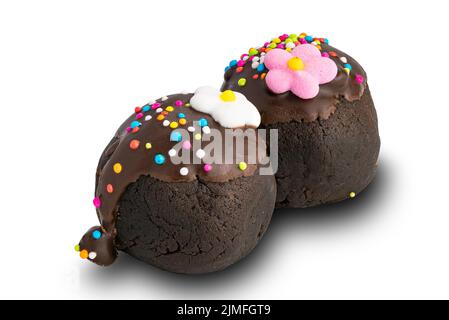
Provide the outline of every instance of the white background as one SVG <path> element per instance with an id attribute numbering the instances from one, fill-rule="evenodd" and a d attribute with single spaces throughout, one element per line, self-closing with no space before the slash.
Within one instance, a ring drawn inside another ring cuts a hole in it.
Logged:
<path id="1" fill-rule="evenodd" d="M 196 298 L 272 298 L 305 299 L 325 298 L 449 298 L 448 142 L 449 104 L 448 94 L 449 58 L 445 1 L 225 1 L 2 1 L 0 5 L 0 104 L 1 136 L 0 170 L 0 298 L 144 298 L 153 299 Z M 171 274 L 143 264 L 123 254 L 112 267 L 102 268 L 80 259 L 73 248 L 87 228 L 98 223 L 93 206 L 94 176 L 98 157 L 116 129 L 135 107 L 166 94 L 189 90 L 205 84 L 220 86 L 224 65 L 248 49 L 280 34 L 296 32 L 329 38 L 332 44 L 359 60 L 368 73 L 370 86 L 377 106 L 382 143 L 379 174 L 374 184 L 354 200 L 329 207 L 276 212 L 266 236 L 250 256 L 223 272 L 200 276 L 190 276 Z"/>

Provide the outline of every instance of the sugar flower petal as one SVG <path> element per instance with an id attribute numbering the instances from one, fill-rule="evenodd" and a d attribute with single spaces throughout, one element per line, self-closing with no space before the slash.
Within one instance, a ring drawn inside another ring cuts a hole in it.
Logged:
<path id="1" fill-rule="evenodd" d="M 291 91 L 296 95 L 304 99 L 311 99 L 317 96 L 319 91 L 319 83 L 315 77 L 309 73 L 305 72 L 300 72 L 295 75 L 295 79 L 292 83 Z"/>
<path id="2" fill-rule="evenodd" d="M 314 46 L 310 44 L 305 44 L 298 46 L 292 50 L 292 55 L 296 56 L 304 60 L 307 60 L 311 58 L 317 57 L 321 57 L 321 54 L 319 50 Z"/>
<path id="3" fill-rule="evenodd" d="M 268 72 L 265 79 L 268 87 L 270 88 L 270 90 L 277 94 L 285 93 L 286 92 L 290 90 L 292 81 L 292 73 L 286 70 L 275 69 L 269 72 Z"/>
<path id="4" fill-rule="evenodd" d="M 210 87 L 200 87 L 195 92 L 190 101 L 191 107 L 196 110 L 210 115 L 217 122 L 224 127 L 229 128 L 238 128 L 246 126 L 253 127 L 257 127 L 260 125 L 261 117 L 256 107 L 241 93 L 232 91 L 227 91 L 225 95 L 217 89 Z M 227 99 L 223 99 L 226 95 Z"/>
<path id="5" fill-rule="evenodd" d="M 319 84 L 324 84 L 329 82 L 333 80 L 337 75 L 338 69 L 335 63 L 329 58 L 321 57 L 317 58 L 313 58 L 305 64 L 305 71 L 309 73 L 315 77 L 319 82 Z"/>
<path id="6" fill-rule="evenodd" d="M 292 55 L 288 52 L 284 50 L 280 49 L 273 49 L 268 52 L 265 56 L 264 61 L 265 66 L 269 69 L 286 69 L 288 60 L 292 58 Z"/>

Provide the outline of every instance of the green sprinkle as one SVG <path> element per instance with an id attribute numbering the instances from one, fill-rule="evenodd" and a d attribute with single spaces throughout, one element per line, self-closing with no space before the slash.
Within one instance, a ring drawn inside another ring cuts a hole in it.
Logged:
<path id="1" fill-rule="evenodd" d="M 246 85 L 246 79 L 244 78 L 240 78 L 238 81 L 238 85 L 242 87 Z"/>
<path id="2" fill-rule="evenodd" d="M 249 51 L 249 56 L 252 56 L 258 54 L 258 50 L 254 48 L 251 48 Z"/>
<path id="3" fill-rule="evenodd" d="M 242 172 L 243 171 L 247 169 L 247 164 L 244 162 L 240 162 L 239 164 L 239 168 Z"/>

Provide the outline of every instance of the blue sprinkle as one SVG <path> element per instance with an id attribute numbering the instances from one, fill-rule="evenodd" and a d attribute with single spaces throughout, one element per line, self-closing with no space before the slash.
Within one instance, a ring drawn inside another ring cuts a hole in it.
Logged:
<path id="1" fill-rule="evenodd" d="M 143 107 L 142 110 L 144 112 L 146 112 L 150 110 L 150 106 L 148 105 L 147 105 Z"/>
<path id="2" fill-rule="evenodd" d="M 325 44 L 329 44 L 329 41 L 326 37 L 324 40 Z"/>
<path id="3" fill-rule="evenodd" d="M 183 113 L 179 113 L 178 116 L 180 118 L 185 118 L 185 114 Z"/>
<path id="4" fill-rule="evenodd" d="M 100 239 L 102 234 L 99 230 L 96 230 L 92 232 L 92 237 L 96 240 Z"/>
<path id="5" fill-rule="evenodd" d="M 135 127 L 138 127 L 142 125 L 139 121 L 133 121 L 130 126 L 133 130 Z"/>
<path id="6" fill-rule="evenodd" d="M 158 165 L 162 165 L 165 161 L 165 157 L 161 154 L 156 154 L 154 158 L 154 162 Z"/>
<path id="7" fill-rule="evenodd" d="M 352 70 L 352 66 L 349 64 L 345 64 L 344 67 L 350 69 L 348 70 Z"/>
<path id="8" fill-rule="evenodd" d="M 208 121 L 204 118 L 202 118 L 198 121 L 201 128 L 202 127 L 203 127 L 208 125 Z"/>
<path id="9" fill-rule="evenodd" d="M 226 72 L 232 67 L 228 66 L 225 68 L 225 72 Z"/>
<path id="10" fill-rule="evenodd" d="M 257 68 L 257 71 L 260 72 L 264 71 L 265 69 L 265 67 L 263 63 L 261 64 L 259 64 Z"/>
<path id="11" fill-rule="evenodd" d="M 170 141 L 179 142 L 182 140 L 182 136 L 180 132 L 176 131 L 173 131 L 170 135 Z"/>
<path id="12" fill-rule="evenodd" d="M 238 60 L 232 60 L 231 62 L 230 60 L 229 66 L 232 67 L 236 66 L 238 62 L 236 61 Z"/>
<path id="13" fill-rule="evenodd" d="M 305 40 L 310 43 L 311 42 L 313 41 L 313 37 L 311 36 L 307 36 L 306 35 Z"/>

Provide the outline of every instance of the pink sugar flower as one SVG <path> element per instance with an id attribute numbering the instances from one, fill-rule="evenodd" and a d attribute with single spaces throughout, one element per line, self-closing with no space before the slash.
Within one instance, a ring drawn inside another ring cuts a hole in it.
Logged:
<path id="1" fill-rule="evenodd" d="M 334 61 L 327 57 L 323 57 L 318 49 L 314 46 L 310 44 L 304 44 L 296 47 L 291 53 L 281 49 L 273 49 L 268 52 L 265 57 L 264 64 L 269 70 L 265 78 L 268 88 L 276 94 L 284 93 L 290 91 L 297 96 L 303 99 L 311 99 L 317 96 L 319 92 L 319 85 L 330 82 L 336 77 L 338 69 Z"/>

